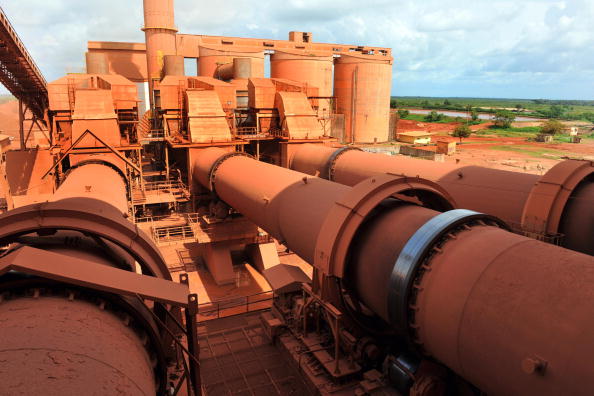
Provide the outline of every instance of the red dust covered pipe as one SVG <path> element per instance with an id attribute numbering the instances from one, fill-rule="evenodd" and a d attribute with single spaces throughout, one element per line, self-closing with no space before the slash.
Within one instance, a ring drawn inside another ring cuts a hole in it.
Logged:
<path id="1" fill-rule="evenodd" d="M 389 173 L 413 177 L 418 176 L 436 182 L 451 195 L 459 207 L 490 214 L 496 216 L 527 235 L 552 237 L 561 234 L 561 246 L 587 254 L 594 255 L 594 205 L 594 167 L 591 162 L 570 160 L 559 163 L 543 176 L 472 166 L 462 166 L 410 158 L 405 156 L 389 156 L 366 152 L 354 147 L 336 148 L 307 144 L 299 147 L 291 159 L 290 169 L 334 181 L 341 184 L 352 186 L 376 174 Z"/>
<path id="2" fill-rule="evenodd" d="M 122 213 L 128 213 L 128 207 L 126 189 L 126 182 L 122 172 L 108 162 L 102 161 L 92 161 L 94 162 L 82 163 L 68 172 L 65 179 L 53 195 L 51 201 L 56 201 L 61 199 L 81 197 L 92 198 L 100 200 L 110 204 L 117 208 Z"/>
<path id="3" fill-rule="evenodd" d="M 488 394 L 503 395 L 551 394 L 590 394 L 594 386 L 594 345 L 590 338 L 594 331 L 594 261 L 592 257 L 511 233 L 496 218 L 466 210 L 453 210 L 442 213 L 410 203 L 405 195 L 391 195 L 381 187 L 394 182 L 387 178 L 367 179 L 352 188 L 256 161 L 247 157 L 207 148 L 194 165 L 194 176 L 223 200 L 279 239 L 326 274 L 341 277 L 351 292 L 395 329 L 422 353 L 439 361 Z M 344 241 L 347 245 L 343 262 L 336 259 Z M 328 240 L 332 250 L 325 250 Z M 338 235 L 327 231 L 338 229 Z"/>

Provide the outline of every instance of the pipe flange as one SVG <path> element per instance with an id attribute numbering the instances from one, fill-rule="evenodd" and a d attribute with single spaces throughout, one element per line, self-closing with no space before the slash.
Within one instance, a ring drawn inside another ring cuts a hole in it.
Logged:
<path id="1" fill-rule="evenodd" d="M 334 176 L 335 166 L 338 159 L 343 154 L 348 151 L 364 151 L 357 147 L 350 146 L 346 146 L 338 149 L 331 154 L 326 163 L 321 173 L 321 177 L 334 182 Z"/>
<path id="2" fill-rule="evenodd" d="M 254 157 L 246 153 L 240 152 L 229 152 L 219 157 L 212 165 L 209 171 L 208 176 L 209 184 L 208 188 L 214 193 L 216 193 L 215 188 L 215 182 L 216 172 L 220 166 L 223 162 L 230 158 L 235 157 L 241 156 L 250 158 Z"/>
<path id="3" fill-rule="evenodd" d="M 337 201 L 331 209 L 325 219 L 320 230 L 316 245 L 313 265 L 324 274 L 337 277 L 343 278 L 350 245 L 358 229 L 370 213 L 382 202 L 388 198 L 394 198 L 411 202 L 404 194 L 408 191 L 427 191 L 442 198 L 443 207 L 450 209 L 455 208 L 456 204 L 446 191 L 434 182 L 425 179 L 405 177 L 389 174 L 381 174 L 365 180 L 353 187 L 346 196 Z M 422 202 L 413 202 L 418 205 Z"/>
<path id="4" fill-rule="evenodd" d="M 419 268 L 430 256 L 431 251 L 438 245 L 440 241 L 457 228 L 480 222 L 507 230 L 510 230 L 506 223 L 496 217 L 464 209 L 457 209 L 439 214 L 428 221 L 415 232 L 402 249 L 392 271 L 388 284 L 388 298 L 387 305 L 390 324 L 403 336 L 409 336 L 409 311 L 411 291 L 414 282 L 419 275 Z"/>
<path id="5" fill-rule="evenodd" d="M 566 160 L 556 165 L 540 178 L 533 187 L 524 206 L 522 214 L 521 223 L 522 229 L 532 232 L 537 232 L 550 235 L 554 235 L 560 232 L 559 227 L 565 206 L 576 187 L 586 179 L 594 174 L 594 163 L 591 161 L 577 160 Z"/>

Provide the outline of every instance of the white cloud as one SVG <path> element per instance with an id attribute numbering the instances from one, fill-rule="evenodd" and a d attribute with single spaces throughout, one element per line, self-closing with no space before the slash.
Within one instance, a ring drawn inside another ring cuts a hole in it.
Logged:
<path id="1" fill-rule="evenodd" d="M 374 45 L 391 47 L 395 58 L 393 94 L 418 95 L 591 98 L 590 79 L 594 74 L 594 59 L 589 54 L 594 44 L 594 3 L 590 0 L 526 0 L 521 2 L 506 0 L 369 0 L 365 2 L 350 0 L 301 0 L 248 2 L 244 0 L 229 0 L 224 3 L 192 0 L 176 0 L 176 22 L 181 32 L 285 39 L 289 30 L 312 31 L 315 41 Z M 82 69 L 87 40 L 122 41 L 142 41 L 142 2 L 138 0 L 6 0 L 2 6 L 49 81 L 58 78 L 67 70 Z"/>

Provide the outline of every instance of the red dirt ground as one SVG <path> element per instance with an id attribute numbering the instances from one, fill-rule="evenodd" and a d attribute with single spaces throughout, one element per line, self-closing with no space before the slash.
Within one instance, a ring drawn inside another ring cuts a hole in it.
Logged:
<path id="1" fill-rule="evenodd" d="M 584 140 L 581 144 L 559 143 L 547 144 L 528 141 L 523 137 L 503 137 L 494 135 L 472 135 L 468 138 L 463 139 L 463 144 L 457 146 L 457 151 L 454 155 L 446 157 L 446 161 L 469 165 L 477 165 L 509 170 L 531 173 L 542 174 L 564 158 L 594 158 L 594 140 Z M 398 120 L 398 132 L 413 131 L 424 131 L 434 133 L 433 140 L 452 141 L 459 143 L 459 139 L 449 135 L 459 123 L 431 123 L 406 120 Z M 470 126 L 473 131 L 488 129 L 492 122 Z M 513 125 L 519 127 L 526 126 L 535 126 L 530 123 L 516 123 Z M 426 146 L 422 149 L 434 151 L 436 146 Z"/>

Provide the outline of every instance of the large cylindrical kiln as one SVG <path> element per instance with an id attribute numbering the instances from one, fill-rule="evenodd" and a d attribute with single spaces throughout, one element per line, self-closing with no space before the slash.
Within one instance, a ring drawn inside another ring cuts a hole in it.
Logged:
<path id="1" fill-rule="evenodd" d="M 344 54 L 335 61 L 334 74 L 334 95 L 336 99 L 336 112 L 345 116 L 345 142 L 363 143 L 384 142 L 389 140 L 390 97 L 392 76 L 392 57 L 385 57 L 348 54 Z"/>
<path id="2" fill-rule="evenodd" d="M 127 220 L 126 182 L 119 170 L 106 159 L 80 163 L 67 174 L 51 201 L 13 209 L 0 216 L 0 242 L 11 247 L 3 254 L 0 265 L 4 271 L 9 265 L 10 272 L 0 271 L 0 383 L 5 394 L 110 394 L 137 395 L 162 394 L 168 386 L 166 369 L 171 339 L 159 329 L 139 295 L 156 295 L 154 309 L 168 309 L 156 301 L 171 303 L 184 297 L 186 288 L 173 283 L 163 259 L 152 241 Z"/>
<path id="3" fill-rule="evenodd" d="M 238 210 L 315 266 L 318 272 L 342 279 L 349 290 L 388 323 L 420 353 L 433 357 L 488 394 L 503 395 L 545 394 L 557 395 L 572 394 L 587 395 L 594 386 L 594 366 L 591 362 L 594 346 L 587 337 L 594 331 L 594 308 L 588 303 L 594 296 L 591 285 L 594 281 L 594 258 L 508 232 L 497 219 L 468 210 L 455 210 L 442 213 L 415 204 L 406 197 L 424 188 L 412 187 L 422 179 L 403 178 L 412 190 L 393 189 L 403 179 L 393 175 L 378 175 L 352 187 L 336 184 L 217 149 L 206 149 L 194 165 L 195 179 L 215 192 L 219 198 Z"/>
<path id="4" fill-rule="evenodd" d="M 304 50 L 275 50 L 275 52 L 271 57 L 271 78 L 281 78 L 301 82 L 319 88 L 318 96 L 325 97 L 331 97 L 333 94 L 333 57 L 331 53 L 314 53 Z"/>
<path id="5" fill-rule="evenodd" d="M 591 162 L 570 160 L 560 163 L 543 176 L 472 166 L 462 166 L 449 163 L 435 163 L 403 156 L 389 156 L 366 152 L 355 148 L 337 148 L 308 145 L 302 145 L 294 154 L 290 162 L 290 169 L 352 186 L 376 174 L 389 173 L 413 177 L 419 176 L 436 182 L 450 194 L 460 207 L 494 215 L 508 223 L 514 229 L 539 238 L 544 238 L 548 235 L 560 235 L 562 239 L 554 241 L 564 247 L 594 256 L 594 245 L 590 242 L 594 237 L 594 167 Z"/>

